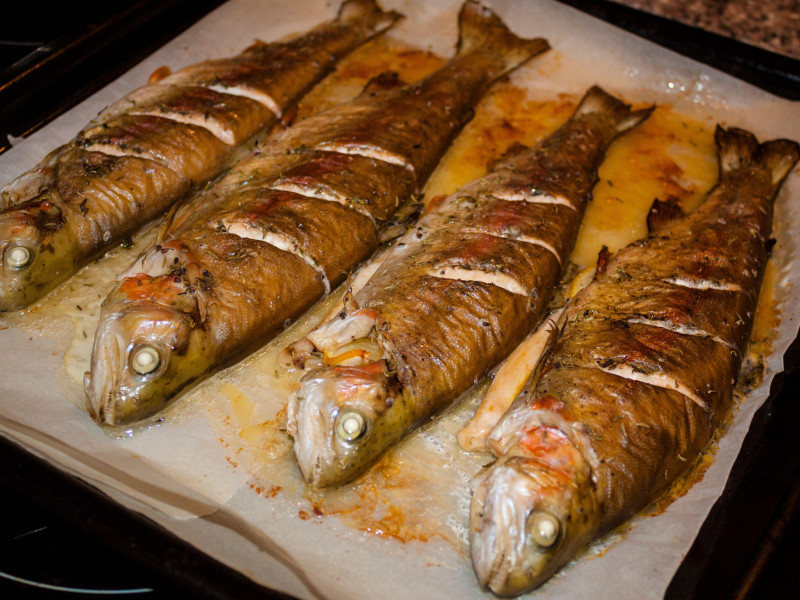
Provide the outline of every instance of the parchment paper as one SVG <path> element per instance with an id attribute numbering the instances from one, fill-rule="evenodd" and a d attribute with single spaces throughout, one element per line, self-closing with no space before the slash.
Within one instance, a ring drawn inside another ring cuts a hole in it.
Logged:
<path id="1" fill-rule="evenodd" d="M 214 417 L 228 417 L 219 407 L 236 405 L 237 399 L 221 400 L 228 385 L 249 372 L 245 388 L 251 399 L 261 392 L 265 399 L 251 408 L 266 421 L 279 419 L 269 373 L 270 355 L 266 352 L 201 384 L 180 406 L 162 426 L 109 433 L 96 426 L 79 404 L 75 386 L 69 387 L 62 362 L 64 353 L 86 354 L 86 346 L 70 345 L 71 331 L 42 338 L 14 326 L 0 332 L 0 432 L 44 459 L 81 478 L 126 507 L 143 514 L 206 553 L 264 585 L 303 598 L 483 598 L 464 550 L 466 484 L 480 462 L 458 456 L 443 442 L 466 420 L 468 408 L 448 413 L 438 424 L 414 435 L 397 456 L 414 470 L 412 448 L 427 444 L 454 467 L 436 474 L 439 486 L 453 484 L 454 538 L 405 542 L 355 529 L 338 517 L 299 517 L 311 502 L 289 466 L 281 482 L 282 493 L 270 494 L 255 486 L 255 458 L 218 442 L 234 424 L 216 423 Z M 781 136 L 800 140 L 800 107 L 649 43 L 564 6 L 549 1 L 497 0 L 489 3 L 518 34 L 547 37 L 554 50 L 514 74 L 515 84 L 529 88 L 532 97 L 551 98 L 558 93 L 580 93 L 596 82 L 630 100 L 674 103 L 677 109 L 705 122 L 749 128 L 763 140 Z M 782 355 L 797 333 L 800 310 L 798 251 L 795 232 L 800 230 L 800 178 L 796 169 L 784 186 L 777 205 L 774 258 L 778 270 L 776 298 L 781 317 L 763 383 L 742 402 L 703 479 L 658 516 L 640 519 L 602 554 L 595 552 L 572 563 L 532 596 L 552 598 L 660 598 L 714 501 L 720 494 L 753 415 L 766 398 L 773 375 L 782 369 Z M 0 183 L 4 184 L 32 166 L 54 147 L 66 141 L 106 105 L 143 83 L 154 69 L 166 63 L 174 69 L 210 57 L 233 55 L 256 38 L 271 40 L 306 29 L 334 15 L 336 7 L 320 0 L 273 2 L 232 0 L 110 85 L 0 157 Z M 397 9 L 409 17 L 392 35 L 446 56 L 452 54 L 459 2 L 448 0 L 427 1 L 381 0 L 383 7 Z M 81 273 L 64 288 L 80 298 Z M 285 450 L 278 441 L 271 451 L 285 461 Z M 101 265 L 112 274 L 116 264 L 112 256 Z M 292 330 L 295 334 L 308 324 L 300 322 Z"/>

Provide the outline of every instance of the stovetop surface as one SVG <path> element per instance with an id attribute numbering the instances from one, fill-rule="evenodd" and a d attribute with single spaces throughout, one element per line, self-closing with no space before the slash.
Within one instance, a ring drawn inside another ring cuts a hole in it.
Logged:
<path id="1" fill-rule="evenodd" d="M 79 530 L 71 528 L 25 498 L 7 489 L 0 500 L 0 597 L 7 598 L 55 599 L 67 595 L 101 597 L 121 596 L 151 600 L 164 600 L 175 597 L 172 590 L 167 590 L 163 581 L 139 565 L 130 562 Z"/>

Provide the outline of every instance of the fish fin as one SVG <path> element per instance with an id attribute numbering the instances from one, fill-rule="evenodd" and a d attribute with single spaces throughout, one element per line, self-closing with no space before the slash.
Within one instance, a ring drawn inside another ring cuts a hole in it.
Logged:
<path id="1" fill-rule="evenodd" d="M 714 137 L 718 149 L 720 177 L 729 172 L 750 165 L 754 164 L 754 159 L 759 145 L 755 136 L 751 132 L 736 128 L 725 129 L 719 125 L 716 126 Z"/>
<path id="2" fill-rule="evenodd" d="M 771 173 L 773 189 L 777 191 L 785 178 L 797 162 L 800 157 L 800 146 L 796 142 L 785 139 L 778 139 L 761 144 L 758 150 L 757 157 L 757 162 Z"/>
<path id="3" fill-rule="evenodd" d="M 608 93 L 598 86 L 592 86 L 583 97 L 575 111 L 575 116 L 584 114 L 599 113 L 606 113 L 614 120 L 616 133 L 620 134 L 634 127 L 646 119 L 651 114 L 655 107 L 655 105 L 631 112 L 630 106 Z"/>
<path id="4" fill-rule="evenodd" d="M 496 167 L 504 165 L 507 161 L 516 156 L 530 150 L 531 148 L 519 142 L 514 142 L 503 154 L 489 163 L 488 167 L 488 171 L 494 171 Z"/>
<path id="5" fill-rule="evenodd" d="M 610 257 L 610 253 L 608 247 L 605 245 L 603 245 L 598 253 L 597 263 L 595 272 L 593 280 L 597 280 L 597 279 L 605 274 Z"/>
<path id="6" fill-rule="evenodd" d="M 719 156 L 720 177 L 733 170 L 751 165 L 757 165 L 768 170 L 771 175 L 773 192 L 777 191 L 782 182 L 800 158 L 800 147 L 796 142 L 785 139 L 779 139 L 759 144 L 756 137 L 751 133 L 745 130 L 731 127 L 726 130 L 718 124 L 715 131 L 715 141 L 717 145 Z"/>
<path id="7" fill-rule="evenodd" d="M 542 38 L 527 39 L 519 37 L 510 31 L 498 16 L 490 9 L 473 0 L 468 0 L 463 6 L 459 14 L 459 37 L 457 47 L 457 55 L 461 55 L 478 50 L 483 50 L 499 56 L 501 60 L 501 72 L 497 74 L 498 77 L 515 69 L 535 56 L 544 52 L 550 48 L 548 42 Z"/>
<path id="8" fill-rule="evenodd" d="M 400 77 L 398 73 L 394 71 L 385 71 L 370 79 L 362 91 L 361 95 L 368 95 L 377 92 L 395 89 L 406 86 L 406 83 Z"/>
<path id="9" fill-rule="evenodd" d="M 282 114 L 280 118 L 280 123 L 283 128 L 287 128 L 291 126 L 298 114 L 299 110 L 299 105 L 295 104 Z"/>
<path id="10" fill-rule="evenodd" d="M 392 217 L 384 223 L 382 230 L 379 236 L 379 242 L 383 244 L 399 237 L 406 233 L 410 226 L 416 222 L 422 211 L 423 205 L 419 198 L 413 197 L 401 205 Z"/>
<path id="11" fill-rule="evenodd" d="M 360 305 L 355 298 L 355 293 L 352 284 L 352 280 L 350 276 L 348 276 L 348 286 L 342 301 L 344 311 L 348 314 L 350 314 L 360 309 Z"/>
<path id="12" fill-rule="evenodd" d="M 670 195 L 666 200 L 662 201 L 655 197 L 647 216 L 648 233 L 653 233 L 665 227 L 673 221 L 683 218 L 685 214 L 679 203 L 678 198 Z"/>
<path id="13" fill-rule="evenodd" d="M 154 245 L 159 245 L 163 243 L 170 233 L 176 216 L 185 199 L 185 195 L 184 197 L 175 202 L 163 219 L 159 227 L 156 240 Z"/>
<path id="14" fill-rule="evenodd" d="M 377 35 L 388 29 L 405 16 L 395 11 L 383 11 L 374 0 L 345 0 L 340 7 L 336 19 L 339 23 L 362 27 L 368 35 Z"/>
<path id="15" fill-rule="evenodd" d="M 651 106 L 633 111 L 630 112 L 626 118 L 618 122 L 616 128 L 617 133 L 620 134 L 625 132 L 635 127 L 648 118 L 655 108 L 655 104 Z"/>

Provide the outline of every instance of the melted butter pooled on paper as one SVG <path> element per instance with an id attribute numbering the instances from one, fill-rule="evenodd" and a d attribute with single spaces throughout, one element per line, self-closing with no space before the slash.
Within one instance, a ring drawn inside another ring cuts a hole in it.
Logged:
<path id="1" fill-rule="evenodd" d="M 712 129 L 675 112 L 669 106 L 657 106 L 651 116 L 640 126 L 614 142 L 598 172 L 599 180 L 593 191 L 593 200 L 589 204 L 571 258 L 572 262 L 582 268 L 595 264 L 599 250 L 604 244 L 612 253 L 647 234 L 646 218 L 654 199 L 666 200 L 670 197 L 677 198 L 685 212 L 691 212 L 717 180 L 717 162 Z"/>
<path id="2" fill-rule="evenodd" d="M 515 143 L 533 146 L 555 130 L 571 115 L 576 103 L 575 97 L 559 95 L 555 101 L 538 102 L 526 99 L 526 91 L 514 85 L 512 81 L 497 83 L 492 87 L 476 112 L 474 119 L 467 124 L 462 133 L 454 142 L 429 180 L 425 192 L 426 203 L 437 196 L 451 194 L 467 183 L 486 174 L 490 164 L 499 157 Z"/>
<path id="3" fill-rule="evenodd" d="M 762 288 L 755 314 L 753 328 L 750 340 L 750 354 L 755 357 L 760 358 L 771 353 L 774 339 L 778 328 L 781 322 L 781 315 L 775 295 L 779 282 L 779 273 L 774 261 L 769 261 L 766 266 Z"/>
<path id="4" fill-rule="evenodd" d="M 299 104 L 297 118 L 299 120 L 341 104 L 359 95 L 367 83 L 373 78 L 388 72 L 395 72 L 403 83 L 414 83 L 441 67 L 447 60 L 432 53 L 408 45 L 385 34 L 363 45 L 339 62 L 336 70 L 311 90 Z"/>
<path id="5" fill-rule="evenodd" d="M 61 393 L 76 406 L 84 408 L 86 401 L 83 386 L 83 374 L 89 369 L 92 346 L 99 317 L 100 307 L 114 281 L 116 274 L 126 269 L 144 249 L 152 243 L 155 234 L 151 232 L 138 235 L 132 243 L 110 249 L 103 257 L 81 269 L 77 274 L 34 304 L 24 309 L 0 316 L 0 321 L 5 325 L 18 327 L 29 335 L 56 339 L 56 351 L 63 354 L 63 364 L 57 379 Z"/>

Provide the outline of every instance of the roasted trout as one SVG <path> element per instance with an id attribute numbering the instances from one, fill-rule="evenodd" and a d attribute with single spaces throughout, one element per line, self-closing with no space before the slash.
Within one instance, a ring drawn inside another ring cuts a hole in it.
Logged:
<path id="1" fill-rule="evenodd" d="M 800 156 L 799 144 L 783 139 L 760 144 L 746 130 L 716 128 L 720 170 L 719 181 L 696 211 L 687 217 L 660 210 L 667 220 L 648 237 L 616 253 L 566 309 L 564 327 L 535 373 L 528 392 L 522 392 L 489 436 L 489 446 L 499 459 L 480 476 L 472 502 L 470 530 L 472 561 L 481 584 L 499 596 L 519 595 L 539 585 L 591 541 L 646 507 L 695 461 L 730 408 L 738 374 L 747 345 L 769 250 L 774 198 L 783 181 Z"/>
<path id="2" fill-rule="evenodd" d="M 373 0 L 348 0 L 342 4 L 337 18 L 294 40 L 281 43 L 256 43 L 234 58 L 212 60 L 190 66 L 135 91 L 101 112 L 76 138 L 49 154 L 39 165 L 6 186 L 0 194 L 0 252 L 4 258 L 0 273 L 0 311 L 21 308 L 38 299 L 112 244 L 119 243 L 166 210 L 179 199 L 221 172 L 236 150 L 270 128 L 318 81 L 330 71 L 338 60 L 376 34 L 390 27 L 401 15 L 380 10 Z"/>
<path id="3" fill-rule="evenodd" d="M 458 54 L 438 71 L 412 86 L 399 86 L 392 76 L 376 78 L 357 99 L 299 122 L 244 159 L 209 191 L 201 209 L 192 214 L 163 241 L 145 253 L 119 280 L 104 303 L 93 351 L 91 372 L 86 375 L 86 390 L 96 419 L 106 424 L 128 423 L 158 412 L 187 383 L 261 345 L 347 277 L 351 270 L 375 251 L 380 234 L 400 206 L 418 192 L 491 83 L 549 47 L 543 39 L 524 40 L 512 34 L 491 11 L 469 1 L 461 11 Z"/>
<path id="4" fill-rule="evenodd" d="M 568 259 L 605 150 L 615 137 L 645 119 L 651 109 L 632 112 L 628 106 L 596 87 L 588 92 L 570 119 L 536 148 L 516 147 L 485 176 L 458 190 L 422 219 L 399 242 L 367 284 L 350 298 L 345 309 L 291 349 L 297 364 L 312 369 L 302 378 L 301 387 L 288 406 L 289 429 L 303 476 L 311 485 L 322 486 L 344 483 L 361 473 L 394 443 L 448 405 L 516 347 L 542 317 Z"/>

